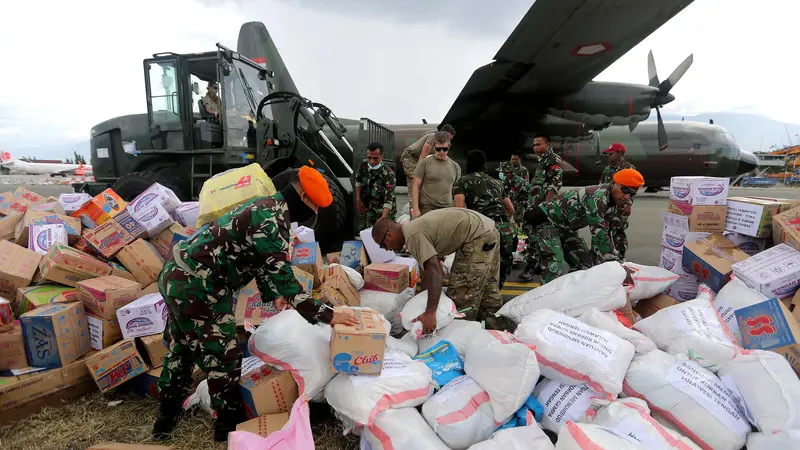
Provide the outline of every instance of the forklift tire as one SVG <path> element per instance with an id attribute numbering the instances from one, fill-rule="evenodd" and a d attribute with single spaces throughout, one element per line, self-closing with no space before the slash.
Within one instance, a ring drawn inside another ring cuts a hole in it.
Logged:
<path id="1" fill-rule="evenodd" d="M 123 176 L 114 184 L 113 189 L 124 201 L 129 202 L 133 200 L 153 184 L 158 183 L 167 188 L 172 190 L 181 201 L 186 201 L 186 197 L 181 189 L 174 184 L 168 177 L 156 172 L 143 171 L 141 172 L 134 172 Z"/>
<path id="2" fill-rule="evenodd" d="M 333 202 L 329 207 L 320 209 L 320 213 L 307 221 L 297 224 L 313 229 L 318 239 L 322 236 L 338 237 L 346 226 L 347 220 L 347 203 L 343 194 L 336 184 L 329 179 L 326 175 L 323 175 L 328 185 L 333 197 Z M 290 182 L 288 170 L 280 173 L 271 179 L 278 193 Z"/>

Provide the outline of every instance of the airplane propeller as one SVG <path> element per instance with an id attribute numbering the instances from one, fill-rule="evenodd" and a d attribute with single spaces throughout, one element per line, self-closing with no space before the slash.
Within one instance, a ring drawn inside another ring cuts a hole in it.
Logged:
<path id="1" fill-rule="evenodd" d="M 658 135 L 659 149 L 662 150 L 666 149 L 668 145 L 666 131 L 660 111 L 660 107 L 674 100 L 674 95 L 670 94 L 670 91 L 686 72 L 693 63 L 693 54 L 691 54 L 676 68 L 668 78 L 660 82 L 658 76 L 652 50 L 648 53 L 648 66 L 649 86 L 659 89 L 656 98 L 656 102 L 652 107 L 656 109 L 658 124 Z M 635 128 L 635 124 L 632 124 L 631 131 Z"/>

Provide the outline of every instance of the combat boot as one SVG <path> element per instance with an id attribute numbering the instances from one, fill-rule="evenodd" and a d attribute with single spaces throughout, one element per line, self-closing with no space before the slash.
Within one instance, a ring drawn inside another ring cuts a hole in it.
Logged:
<path id="1" fill-rule="evenodd" d="M 155 440 L 167 439 L 179 421 L 182 411 L 182 402 L 173 400 L 162 399 L 159 406 L 158 416 L 153 427 L 152 433 Z"/>
<path id="2" fill-rule="evenodd" d="M 530 263 L 528 263 L 523 271 L 523 273 L 519 275 L 518 279 L 525 282 L 529 282 L 533 279 L 534 271 L 534 265 Z"/>
<path id="3" fill-rule="evenodd" d="M 228 434 L 236 430 L 236 426 L 240 423 L 247 421 L 248 419 L 243 405 L 240 403 L 238 407 L 234 409 L 223 410 L 217 412 L 217 419 L 214 425 L 214 440 L 217 442 L 224 442 L 228 440 Z"/>

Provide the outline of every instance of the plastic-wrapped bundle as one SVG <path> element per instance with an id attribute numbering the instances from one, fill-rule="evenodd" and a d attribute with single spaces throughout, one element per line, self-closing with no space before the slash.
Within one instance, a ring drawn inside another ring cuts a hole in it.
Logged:
<path id="1" fill-rule="evenodd" d="M 446 445 L 453 449 L 465 449 L 476 443 L 481 442 L 489 438 L 499 426 L 495 421 L 488 393 L 483 389 L 469 376 L 461 376 L 452 380 L 423 404 L 422 409 L 422 414 L 428 424 L 433 429 Z"/>
<path id="2" fill-rule="evenodd" d="M 434 336 L 423 338 L 417 341 L 420 353 L 426 351 L 442 340 L 446 340 L 452 343 L 461 357 L 465 357 L 467 347 L 472 338 L 478 335 L 483 329 L 480 322 L 457 319 L 446 326 L 438 330 Z"/>

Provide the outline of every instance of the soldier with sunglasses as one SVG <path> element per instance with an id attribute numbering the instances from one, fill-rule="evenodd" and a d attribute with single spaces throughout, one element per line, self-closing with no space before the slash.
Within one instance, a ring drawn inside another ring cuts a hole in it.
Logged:
<path id="1" fill-rule="evenodd" d="M 413 184 L 411 194 L 411 215 L 413 220 L 428 212 L 439 209 L 453 207 L 454 203 L 452 189 L 461 176 L 461 169 L 458 163 L 448 157 L 450 146 L 450 134 L 441 130 L 434 135 L 433 155 L 430 155 L 419 162 L 415 168 Z"/>
<path id="2" fill-rule="evenodd" d="M 553 232 L 539 237 L 539 252 L 543 269 L 542 281 L 546 283 L 566 273 L 566 263 L 574 270 L 585 269 L 600 263 L 613 260 L 620 260 L 610 229 L 609 220 L 617 214 L 619 209 L 629 209 L 632 198 L 644 184 L 643 176 L 637 171 L 632 169 L 624 169 L 614 174 L 612 183 L 587 187 L 566 192 L 527 211 L 523 219 L 533 228 L 543 224 L 550 224 L 545 229 Z M 577 232 L 586 226 L 590 228 L 592 237 L 590 250 Z"/>

